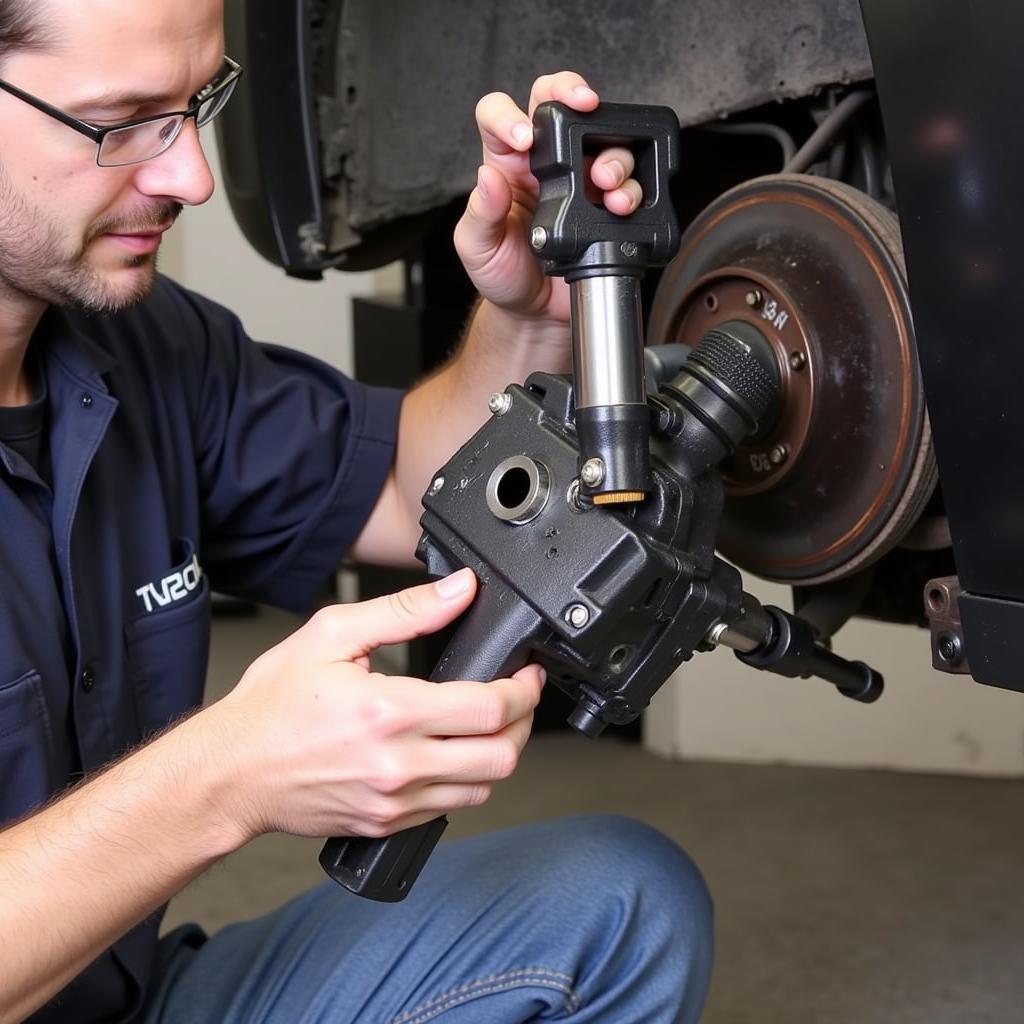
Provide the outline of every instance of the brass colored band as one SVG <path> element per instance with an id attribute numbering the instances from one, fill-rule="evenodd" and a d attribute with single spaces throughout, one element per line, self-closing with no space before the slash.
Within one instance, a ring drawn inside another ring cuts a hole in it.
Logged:
<path id="1" fill-rule="evenodd" d="M 623 491 L 621 492 L 599 493 L 593 495 L 592 500 L 595 505 L 613 504 L 635 502 L 639 502 L 645 499 L 645 493 L 641 491 Z"/>

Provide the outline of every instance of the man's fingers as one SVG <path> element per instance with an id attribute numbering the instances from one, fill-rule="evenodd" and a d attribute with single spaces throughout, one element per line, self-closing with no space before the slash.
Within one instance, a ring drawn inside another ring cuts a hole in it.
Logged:
<path id="1" fill-rule="evenodd" d="M 484 160 L 489 156 L 502 157 L 512 153 L 520 153 L 528 150 L 533 140 L 533 128 L 528 117 L 508 94 L 495 92 L 486 95 L 479 100 L 476 107 L 476 119 L 482 143 Z"/>
<path id="2" fill-rule="evenodd" d="M 605 191 L 610 191 L 620 188 L 630 177 L 633 172 L 635 164 L 633 153 L 625 147 L 612 147 L 603 151 L 594 161 L 590 171 L 592 180 L 597 187 Z"/>
<path id="3" fill-rule="evenodd" d="M 423 736 L 437 737 L 484 736 L 497 733 L 512 723 L 529 715 L 537 705 L 541 691 L 539 672 L 522 673 L 519 678 L 503 678 L 492 682 L 456 681 L 437 684 L 409 678 L 401 679 L 390 677 L 394 681 L 400 681 L 410 688 L 403 692 L 403 706 L 399 713 L 406 719 L 399 725 L 406 725 Z"/>
<path id="4" fill-rule="evenodd" d="M 477 185 L 470 194 L 466 209 L 455 230 L 454 239 L 456 250 L 467 271 L 471 274 L 485 266 L 493 257 L 504 239 L 507 228 L 507 220 L 512 204 L 512 194 L 510 186 L 502 174 L 494 168 L 483 165 L 478 170 Z"/>
<path id="5" fill-rule="evenodd" d="M 529 737 L 532 724 L 532 713 L 491 736 L 481 737 L 456 737 L 428 740 L 419 762 L 431 765 L 433 769 L 430 774 L 437 783 L 492 783 L 509 777 L 516 768 L 521 753 Z"/>
<path id="6" fill-rule="evenodd" d="M 397 593 L 352 605 L 334 605 L 317 612 L 308 625 L 289 638 L 299 643 L 307 643 L 311 635 L 324 645 L 328 657 L 338 661 L 354 661 L 367 655 L 380 646 L 403 642 L 435 632 L 455 619 L 471 602 L 476 590 L 476 578 L 470 569 L 463 569 L 439 581 L 406 589 Z"/>
<path id="7" fill-rule="evenodd" d="M 635 211 L 639 206 L 642 200 L 642 188 L 635 179 L 628 179 L 621 187 L 613 191 L 605 192 L 604 197 L 604 205 L 609 211 L 618 215 L 628 215 Z"/>
<path id="8" fill-rule="evenodd" d="M 534 82 L 529 99 L 528 112 L 531 120 L 537 105 L 550 100 L 557 100 L 578 111 L 590 111 L 596 108 L 599 102 L 599 97 L 582 76 L 574 71 L 563 71 L 554 74 L 541 76 Z"/>

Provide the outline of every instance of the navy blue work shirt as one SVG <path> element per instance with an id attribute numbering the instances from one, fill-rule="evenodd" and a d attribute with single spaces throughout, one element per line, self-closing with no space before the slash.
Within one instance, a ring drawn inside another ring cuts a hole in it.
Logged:
<path id="1" fill-rule="evenodd" d="M 0 443 L 0 822 L 26 815 L 83 773 L 92 773 L 202 700 L 209 642 L 211 589 L 295 610 L 306 608 L 366 523 L 392 462 L 401 393 L 359 385 L 310 356 L 248 340 L 238 320 L 226 310 L 161 278 L 147 301 L 116 316 L 94 316 L 49 309 L 32 342 L 41 354 L 48 396 L 51 490 L 17 451 Z M 131 930 L 32 1020 L 50 1023 L 129 1020 L 137 1011 L 152 970 L 160 913 Z"/>

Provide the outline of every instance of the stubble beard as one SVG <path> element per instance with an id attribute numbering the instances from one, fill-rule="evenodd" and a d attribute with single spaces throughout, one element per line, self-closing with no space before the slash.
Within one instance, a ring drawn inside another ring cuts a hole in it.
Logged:
<path id="1" fill-rule="evenodd" d="M 101 314 L 115 313 L 138 304 L 151 292 L 157 272 L 157 254 L 121 256 L 115 271 L 99 269 L 90 264 L 88 254 L 89 245 L 102 235 L 114 231 L 125 233 L 150 230 L 174 220 L 181 211 L 181 205 L 170 203 L 155 204 L 127 215 L 103 218 L 91 225 L 84 240 L 76 247 L 63 230 L 59 220 L 16 194 L 0 163 L 0 298 L 6 292 L 60 307 Z M 130 274 L 117 273 L 120 269 L 131 270 Z"/>

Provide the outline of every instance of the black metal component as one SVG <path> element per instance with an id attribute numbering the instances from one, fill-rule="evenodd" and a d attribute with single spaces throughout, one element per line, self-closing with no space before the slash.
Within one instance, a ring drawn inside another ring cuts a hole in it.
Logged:
<path id="1" fill-rule="evenodd" d="M 446 817 L 441 817 L 382 839 L 358 837 L 340 837 L 327 840 L 319 855 L 319 862 L 329 877 L 356 895 L 382 902 L 399 902 L 405 898 L 448 824 Z"/>
<path id="2" fill-rule="evenodd" d="M 224 116 L 217 119 L 216 127 L 226 191 L 234 215 L 252 246 L 265 258 L 285 268 L 293 276 L 317 279 L 331 262 L 328 256 L 328 230 L 323 208 L 323 188 L 319 158 L 317 109 L 313 83 L 311 26 L 307 14 L 308 0 L 278 0 L 270 5 L 251 0 L 237 0 L 224 6 L 226 48 L 250 73 L 242 76 Z"/>
<path id="3" fill-rule="evenodd" d="M 1021 644 L 1022 630 L 1021 607 L 1020 602 L 962 592 L 958 602 L 962 627 L 964 655 L 968 659 L 971 675 L 978 682 L 1024 693 L 1024 675 L 1021 671 Z"/>
<path id="4" fill-rule="evenodd" d="M 1019 318 L 1019 252 L 1024 218 L 1015 199 L 1024 166 L 1024 144 L 1005 128 L 1019 117 L 1020 63 L 1014 42 L 1024 28 L 1024 10 L 1013 4 L 962 5 L 911 0 L 894 5 L 883 0 L 863 0 L 862 4 L 875 69 L 905 247 L 917 341 L 957 570 L 964 593 L 959 601 L 966 651 L 975 680 L 1018 690 L 1022 685 L 1020 638 L 1024 633 L 1024 541 L 1020 528 L 1024 475 L 1006 469 L 1007 442 L 1024 436 L 1024 406 L 1019 397 L 1024 375 L 1024 351 L 1017 341 Z"/>
<path id="5" fill-rule="evenodd" d="M 533 220 L 534 231 L 543 231 L 541 244 L 534 244 L 535 254 L 549 262 L 545 272 L 572 280 L 578 277 L 615 274 L 641 276 L 648 265 L 664 265 L 674 256 L 679 244 L 679 230 L 668 186 L 678 168 L 679 124 L 675 113 L 667 107 L 603 103 L 593 113 L 581 113 L 555 101 L 540 104 L 533 115 L 535 139 L 530 155 L 531 170 L 539 182 L 540 194 Z M 599 202 L 591 201 L 586 155 L 596 155 L 609 146 L 624 146 L 632 151 L 636 164 L 633 176 L 643 187 L 644 203 L 626 218 L 611 213 Z"/>
<path id="6" fill-rule="evenodd" d="M 701 642 L 712 624 L 740 607 L 739 573 L 714 557 L 714 532 L 721 501 L 720 485 L 714 476 L 691 464 L 686 442 L 654 442 L 652 461 L 655 486 L 645 502 L 620 513 L 609 507 L 578 511 L 569 495 L 576 476 L 578 451 L 572 416 L 572 389 L 566 378 L 534 373 L 524 387 L 510 386 L 511 407 L 484 427 L 439 473 L 446 482 L 437 492 L 424 497 L 423 533 L 419 553 L 435 576 L 465 564 L 474 569 L 481 583 L 480 595 L 441 664 L 484 645 L 498 652 L 491 659 L 496 671 L 504 665 L 501 650 L 519 666 L 527 656 L 546 667 L 550 682 L 570 695 L 579 707 L 573 723 L 594 736 L 606 725 L 630 722 L 641 712 L 662 682 Z M 516 526 L 488 510 L 487 489 L 496 469 L 524 452 L 544 465 L 551 491 L 542 511 L 528 522 Z M 711 433 L 694 416 L 692 433 Z M 715 437 L 703 449 L 726 450 Z"/>
<path id="7" fill-rule="evenodd" d="M 850 661 L 835 654 L 815 641 L 814 632 L 809 624 L 777 607 L 769 606 L 763 609 L 772 619 L 772 634 L 768 644 L 747 653 L 737 651 L 736 655 L 742 662 L 757 668 L 793 678 L 820 677 L 834 684 L 842 695 L 864 703 L 874 702 L 882 694 L 884 683 L 882 675 L 861 661 Z"/>
<path id="8" fill-rule="evenodd" d="M 650 487 L 649 438 L 650 425 L 644 382 L 643 336 L 639 281 L 648 266 L 668 263 L 678 248 L 680 233 L 668 185 L 678 168 L 678 118 L 669 108 L 604 103 L 592 113 L 580 113 L 558 102 L 546 102 L 533 113 L 535 140 L 530 155 L 531 168 L 540 186 L 530 239 L 535 253 L 545 261 L 545 272 L 570 281 L 575 396 L 581 490 L 584 499 L 599 502 L 638 501 Z M 633 175 L 643 188 L 644 202 L 630 216 L 616 216 L 607 210 L 599 198 L 592 199 L 587 158 L 613 145 L 630 148 L 636 161 Z"/>

